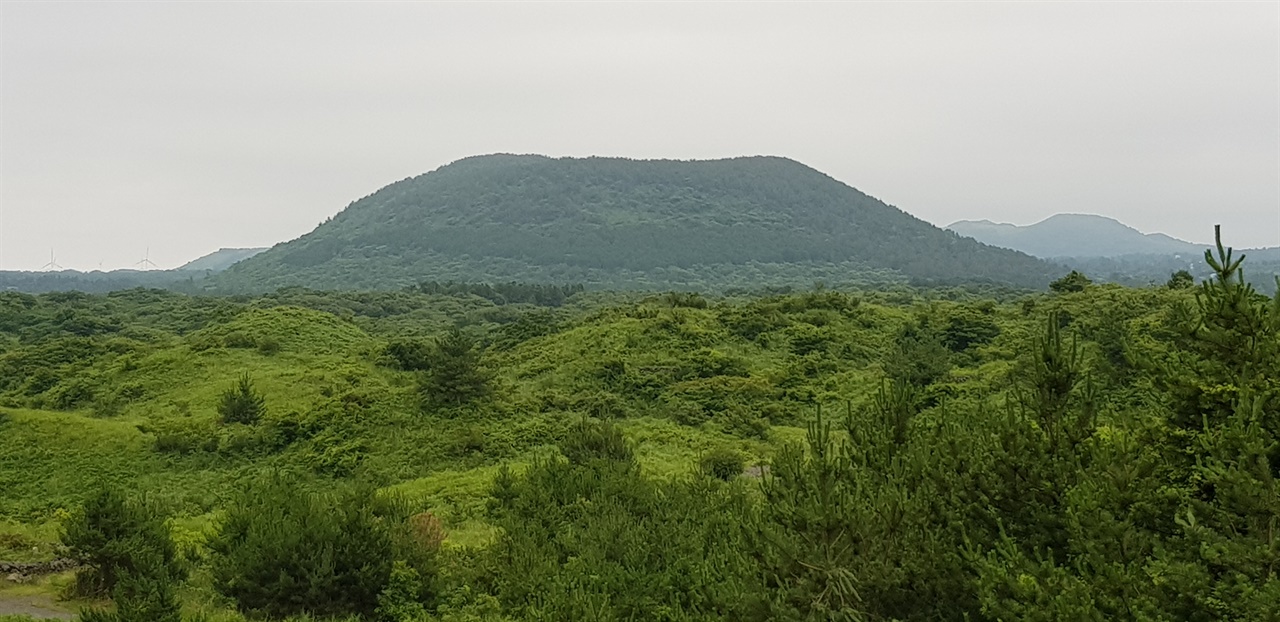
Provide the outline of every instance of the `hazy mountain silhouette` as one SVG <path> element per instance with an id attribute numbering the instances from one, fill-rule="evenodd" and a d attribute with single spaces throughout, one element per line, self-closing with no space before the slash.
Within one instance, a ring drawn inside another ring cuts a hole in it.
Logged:
<path id="1" fill-rule="evenodd" d="M 1104 216 L 1081 214 L 1057 214 L 1033 225 L 1021 226 L 1004 223 L 995 223 L 988 220 L 960 221 L 950 225 L 946 228 L 986 244 L 1020 251 L 1040 258 L 1085 257 L 1114 257 L 1137 254 L 1160 255 L 1187 254 L 1201 254 L 1207 246 L 1191 243 L 1158 233 L 1145 234 L 1114 219 Z"/>

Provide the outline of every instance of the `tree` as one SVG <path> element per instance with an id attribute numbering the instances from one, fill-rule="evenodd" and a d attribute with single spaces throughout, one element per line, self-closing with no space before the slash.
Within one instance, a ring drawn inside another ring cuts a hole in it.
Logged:
<path id="1" fill-rule="evenodd" d="M 1053 291 L 1058 293 L 1077 292 L 1083 291 L 1087 287 L 1093 283 L 1087 276 L 1073 269 L 1069 274 L 1051 283 L 1049 288 Z"/>
<path id="2" fill-rule="evenodd" d="M 143 500 L 131 499 L 115 488 L 104 488 L 93 495 L 74 511 L 62 528 L 61 539 L 73 557 L 87 568 L 78 579 L 81 593 L 110 593 L 125 574 L 130 574 L 136 578 L 148 575 L 162 574 L 174 579 L 181 579 L 184 574 L 178 564 L 176 550 L 163 517 L 153 505 Z"/>
<path id="3" fill-rule="evenodd" d="M 115 611 L 88 609 L 81 613 L 81 619 L 87 622 L 180 622 L 180 610 L 175 591 L 176 584 L 186 576 L 177 559 L 176 549 L 162 515 L 153 505 L 143 500 L 129 499 L 113 488 L 105 488 L 86 501 L 64 525 L 61 537 L 73 557 L 87 566 L 77 577 L 77 590 L 84 594 L 110 593 L 116 605 Z"/>
<path id="4" fill-rule="evenodd" d="M 1188 270 L 1179 270 L 1171 274 L 1166 284 L 1167 288 L 1176 290 L 1193 288 L 1195 284 L 1194 276 Z"/>
<path id="5" fill-rule="evenodd" d="M 1280 392 L 1276 391 L 1275 378 L 1280 377 L 1280 291 L 1272 301 L 1256 294 L 1244 277 L 1241 267 L 1245 256 L 1234 257 L 1231 249 L 1222 247 L 1220 228 L 1215 227 L 1216 254 L 1206 250 L 1205 258 L 1216 275 L 1202 283 L 1197 294 L 1199 321 L 1183 348 L 1177 368 L 1167 370 L 1172 377 L 1175 441 L 1172 453 L 1182 461 L 1180 482 L 1186 494 L 1176 514 L 1182 545 L 1175 550 L 1168 585 L 1181 594 L 1186 607 L 1174 617 L 1185 619 L 1271 619 L 1280 608 L 1280 534 Z"/>
<path id="6" fill-rule="evenodd" d="M 487 395 L 490 391 L 491 373 L 482 367 L 476 341 L 460 328 L 454 328 L 435 340 L 426 371 L 422 372 L 419 378 L 419 389 L 425 403 L 441 405 L 460 405 Z"/>
<path id="7" fill-rule="evenodd" d="M 434 552 L 420 544 L 414 533 L 410 509 L 401 499 L 376 496 L 372 488 L 360 487 L 344 488 L 328 494 L 310 493 L 303 482 L 276 474 L 254 483 L 230 506 L 208 546 L 212 553 L 211 568 L 215 590 L 234 601 L 242 612 L 278 619 L 307 612 L 318 616 L 373 615 L 392 576 L 394 561 L 404 561 L 419 577 L 414 596 L 419 604 L 429 599 L 432 592 L 429 580 L 435 576 Z M 407 588 L 401 576 L 396 591 L 403 595 Z"/>
<path id="8" fill-rule="evenodd" d="M 258 422 L 265 413 L 265 398 L 254 390 L 250 376 L 246 373 L 241 376 L 236 385 L 227 389 L 222 395 L 217 411 L 223 423 L 239 423 L 252 425 Z"/>

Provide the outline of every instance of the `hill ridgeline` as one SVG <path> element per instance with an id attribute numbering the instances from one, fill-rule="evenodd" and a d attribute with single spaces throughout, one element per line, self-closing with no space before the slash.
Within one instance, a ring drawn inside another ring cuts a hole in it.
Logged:
<path id="1" fill-rule="evenodd" d="M 938 228 L 800 163 L 779 157 L 750 157 L 705 161 L 635 160 L 616 158 L 554 158 L 532 155 L 489 155 L 463 159 L 426 174 L 396 182 L 352 204 L 308 234 L 241 261 L 216 277 L 221 290 L 263 290 L 294 285 L 322 288 L 391 289 L 430 280 L 576 282 L 605 287 L 650 289 L 812 284 L 895 280 L 931 284 L 982 282 L 1040 288 L 1066 270 L 1024 254 L 988 246 Z"/>
<path id="2" fill-rule="evenodd" d="M 1207 246 L 1188 242 L 1160 233 L 1145 234 L 1114 219 L 1098 215 L 1078 214 L 1057 214 L 1033 225 L 1021 226 L 1005 223 L 995 223 L 988 220 L 960 221 L 950 225 L 946 228 L 989 245 L 1017 250 L 1036 257 L 1053 258 L 1118 257 L 1128 255 L 1185 255 L 1192 257 L 1202 254 Z"/>

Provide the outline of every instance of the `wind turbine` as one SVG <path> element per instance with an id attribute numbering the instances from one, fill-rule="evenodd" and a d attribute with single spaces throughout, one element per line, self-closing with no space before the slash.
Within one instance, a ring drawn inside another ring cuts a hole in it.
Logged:
<path id="1" fill-rule="evenodd" d="M 50 260 L 48 263 L 41 267 L 41 271 L 61 271 L 65 269 L 62 266 L 56 263 L 53 248 L 50 251 Z"/>
<path id="2" fill-rule="evenodd" d="M 136 263 L 135 266 L 140 266 L 142 270 L 158 269 L 158 267 L 155 263 L 149 260 L 149 247 L 147 247 L 146 252 L 143 259 Z"/>

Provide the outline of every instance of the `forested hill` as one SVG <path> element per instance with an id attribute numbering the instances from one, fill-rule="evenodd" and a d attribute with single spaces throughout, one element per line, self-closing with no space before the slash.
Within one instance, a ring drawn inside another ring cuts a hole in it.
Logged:
<path id="1" fill-rule="evenodd" d="M 1065 270 L 1017 252 L 991 247 L 933 226 L 798 162 L 778 157 L 749 157 L 708 161 L 552 158 L 528 155 L 491 155 L 467 158 L 416 177 L 397 182 L 355 202 L 310 233 L 241 262 L 217 278 L 223 290 L 271 289 L 292 284 L 323 288 L 389 288 L 430 280 L 566 282 L 621 288 L 715 287 L 909 280 L 921 283 L 989 282 L 1040 288 Z"/>

